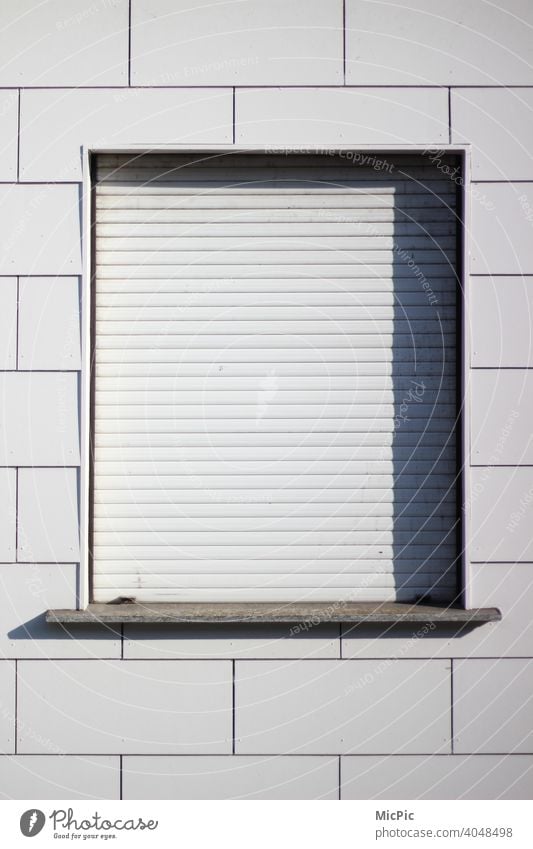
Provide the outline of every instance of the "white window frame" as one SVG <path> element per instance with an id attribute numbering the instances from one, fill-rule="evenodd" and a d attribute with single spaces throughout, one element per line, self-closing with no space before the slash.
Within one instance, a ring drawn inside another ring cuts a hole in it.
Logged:
<path id="1" fill-rule="evenodd" d="M 219 145 L 161 144 L 163 145 L 93 146 L 82 146 L 82 243 L 81 356 L 80 423 L 81 454 L 80 479 L 80 570 L 78 609 L 85 610 L 90 602 L 90 575 L 89 540 L 91 503 L 90 482 L 91 362 L 91 288 L 93 269 L 92 196 L 91 157 L 98 154 L 203 153 L 207 154 L 220 152 L 282 154 L 299 153 L 314 154 L 332 151 L 382 155 L 391 154 L 427 154 L 431 151 L 457 155 L 461 159 L 460 202 L 457 213 L 462 217 L 461 231 L 461 255 L 458 259 L 461 310 L 460 343 L 458 347 L 460 372 L 456 375 L 460 381 L 461 393 L 458 413 L 460 417 L 460 454 L 462 466 L 458 494 L 462 516 L 461 527 L 461 603 L 465 610 L 472 609 L 470 585 L 471 504 L 470 477 L 471 455 L 470 436 L 470 330 L 469 313 L 470 295 L 469 242 L 471 211 L 471 146 L 466 144 L 386 145 L 328 144 L 303 146 Z"/>

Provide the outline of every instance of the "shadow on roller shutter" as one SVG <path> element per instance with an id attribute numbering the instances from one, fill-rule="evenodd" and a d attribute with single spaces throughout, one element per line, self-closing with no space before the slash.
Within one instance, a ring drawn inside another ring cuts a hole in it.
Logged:
<path id="1" fill-rule="evenodd" d="M 396 156 L 384 170 L 355 166 L 339 156 L 269 156 L 254 154 L 146 155 L 102 155 L 97 158 L 96 219 L 93 577 L 93 600 L 106 602 L 124 595 L 142 601 L 281 601 L 378 600 L 451 599 L 456 592 L 456 358 L 455 185 L 423 157 Z"/>

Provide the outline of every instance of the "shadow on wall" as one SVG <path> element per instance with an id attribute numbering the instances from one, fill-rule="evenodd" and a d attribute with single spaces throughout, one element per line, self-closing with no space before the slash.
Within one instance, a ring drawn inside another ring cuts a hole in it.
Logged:
<path id="1" fill-rule="evenodd" d="M 30 641 L 38 643 L 42 641 L 75 640 L 81 639 L 93 641 L 112 640 L 121 640 L 120 626 L 113 626 L 101 624 L 89 625 L 78 625 L 66 627 L 61 625 L 46 623 L 46 611 L 11 629 L 7 633 L 7 639 L 15 641 Z"/>
<path id="2" fill-rule="evenodd" d="M 398 171 L 404 169 L 405 183 L 397 189 L 395 197 L 395 225 L 393 253 L 394 329 L 392 347 L 392 384 L 395 410 L 392 443 L 393 487 L 393 561 L 398 600 L 458 601 L 459 545 L 457 503 L 457 379 L 458 339 L 456 334 L 459 282 L 456 251 L 458 227 L 456 208 L 457 186 L 451 176 L 459 163 L 454 156 L 435 157 L 419 157 L 420 167 L 411 165 L 412 159 L 399 160 Z"/>

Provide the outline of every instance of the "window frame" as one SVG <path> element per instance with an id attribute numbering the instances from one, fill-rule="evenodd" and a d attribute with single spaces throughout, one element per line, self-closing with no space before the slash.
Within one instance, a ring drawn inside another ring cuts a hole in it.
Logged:
<path id="1" fill-rule="evenodd" d="M 466 144 L 387 145 L 327 144 L 275 146 L 222 144 L 217 145 L 164 144 L 151 146 L 143 145 L 82 146 L 82 199 L 81 222 L 82 257 L 80 418 L 80 440 L 81 446 L 79 499 L 80 521 L 80 555 L 77 608 L 83 612 L 91 603 L 91 556 L 90 547 L 93 503 L 92 474 L 92 416 L 94 381 L 92 365 L 94 314 L 94 299 L 93 295 L 95 262 L 93 165 L 95 157 L 101 154 L 125 154 L 176 153 L 207 154 L 220 152 L 276 154 L 342 152 L 383 155 L 415 154 L 424 155 L 457 155 L 460 161 L 461 173 L 457 186 L 458 239 L 456 268 L 459 289 L 457 301 L 457 409 L 458 431 L 457 449 L 458 499 L 458 604 L 466 611 L 472 609 L 469 562 L 470 536 L 470 466 L 471 462 L 470 439 L 470 350 L 469 307 L 470 302 L 468 237 L 471 217 L 471 146 Z"/>

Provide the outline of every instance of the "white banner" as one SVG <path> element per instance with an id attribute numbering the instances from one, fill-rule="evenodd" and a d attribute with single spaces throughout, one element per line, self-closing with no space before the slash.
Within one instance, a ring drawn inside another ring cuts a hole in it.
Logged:
<path id="1" fill-rule="evenodd" d="M 42 801 L 0 801 L 2 845 L 9 848 L 23 846 L 45 847 L 76 843 L 82 845 L 209 848 L 248 849 L 281 849 L 287 847 L 314 849 L 384 847 L 415 847 L 419 849 L 444 847 L 508 847 L 512 849 L 532 849 L 531 802 L 509 801 L 404 801 L 347 801 L 343 803 L 306 801 Z"/>

